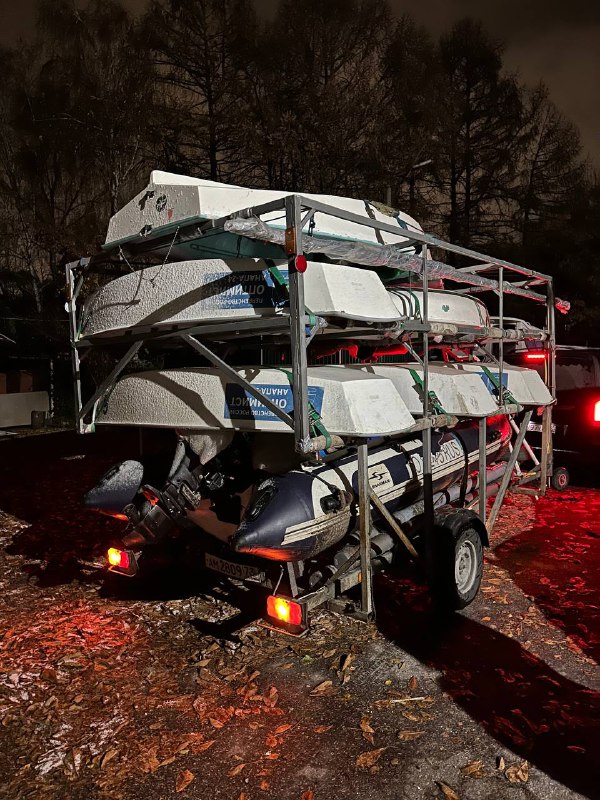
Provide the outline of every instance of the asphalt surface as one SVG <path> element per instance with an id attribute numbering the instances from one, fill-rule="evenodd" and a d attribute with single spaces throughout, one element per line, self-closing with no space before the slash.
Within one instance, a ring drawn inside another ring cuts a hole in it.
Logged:
<path id="1" fill-rule="evenodd" d="M 326 612 L 319 615 L 309 636 L 300 639 L 274 634 L 257 624 L 258 599 L 208 580 L 188 558 L 167 565 L 159 577 L 147 582 L 108 581 L 92 564 L 120 528 L 117 522 L 81 511 L 80 498 L 110 464 L 131 452 L 138 440 L 125 431 L 117 437 L 75 437 L 65 432 L 0 444 L 0 754 L 1 795 L 12 798 L 128 798 L 148 800 L 179 798 L 338 800 L 342 798 L 555 799 L 598 796 L 598 606 L 600 490 L 573 489 L 538 500 L 528 496 L 510 497 L 495 530 L 480 595 L 468 610 L 449 619 L 437 618 L 413 570 L 379 577 L 376 586 L 377 622 L 367 625 Z"/>

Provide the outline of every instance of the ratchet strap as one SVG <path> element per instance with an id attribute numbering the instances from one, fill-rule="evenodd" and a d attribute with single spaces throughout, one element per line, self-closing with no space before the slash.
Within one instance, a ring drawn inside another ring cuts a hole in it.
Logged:
<path id="1" fill-rule="evenodd" d="M 322 436 L 325 438 L 325 451 L 331 446 L 332 440 L 331 435 L 328 431 L 324 423 L 320 414 L 311 402 L 312 401 L 308 400 L 308 414 L 311 437 Z M 286 376 L 291 386 L 293 386 L 293 376 L 291 372 L 283 368 L 279 368 Z"/>
<path id="2" fill-rule="evenodd" d="M 441 415 L 446 413 L 439 399 L 433 390 L 429 390 L 427 394 L 430 403 L 436 414 Z M 423 395 L 424 395 L 424 383 L 420 375 L 416 370 L 411 368 L 409 371 L 416 384 L 420 388 Z"/>
<path id="3" fill-rule="evenodd" d="M 271 259 L 265 259 L 269 272 L 273 281 L 277 296 L 279 297 L 281 302 L 289 301 L 289 290 L 288 285 L 283 275 L 279 269 Z M 316 317 L 310 309 L 305 306 L 305 312 L 309 319 L 309 324 L 312 329 L 316 323 Z"/>
<path id="4" fill-rule="evenodd" d="M 479 363 L 479 366 L 490 382 L 493 385 L 499 401 L 500 399 L 501 388 L 499 374 L 497 378 L 484 364 Z M 502 394 L 505 404 L 511 404 L 518 405 L 515 399 L 507 387 L 503 387 Z"/>

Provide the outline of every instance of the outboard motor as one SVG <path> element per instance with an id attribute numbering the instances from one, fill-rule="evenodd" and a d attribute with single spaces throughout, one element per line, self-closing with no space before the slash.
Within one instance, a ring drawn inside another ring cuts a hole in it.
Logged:
<path id="1" fill-rule="evenodd" d="M 216 450 L 205 442 L 206 436 L 182 436 L 178 441 L 173 461 L 166 481 L 162 489 L 143 483 L 144 467 L 139 461 L 126 461 L 113 466 L 84 497 L 84 507 L 130 522 L 132 527 L 121 537 L 123 547 L 135 549 L 161 542 L 169 535 L 176 535 L 178 528 L 189 521 L 196 522 L 195 516 L 203 505 L 206 514 L 227 525 L 229 534 L 239 526 L 241 511 L 240 492 L 252 483 L 252 472 L 244 439 L 238 436 L 219 456 L 210 457 Z"/>

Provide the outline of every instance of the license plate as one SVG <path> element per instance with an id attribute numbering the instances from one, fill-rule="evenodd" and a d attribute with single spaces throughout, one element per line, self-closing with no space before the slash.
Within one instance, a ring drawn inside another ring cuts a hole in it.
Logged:
<path id="1" fill-rule="evenodd" d="M 529 421 L 527 429 L 529 431 L 541 433 L 542 431 L 542 424 L 538 423 L 530 422 Z M 556 425 L 552 423 L 552 433 L 556 433 Z"/>
<path id="2" fill-rule="evenodd" d="M 223 575 L 240 580 L 245 580 L 249 578 L 254 577 L 260 574 L 260 570 L 254 567 L 246 565 L 228 561 L 219 557 L 207 553 L 205 556 L 205 563 L 206 567 Z"/>

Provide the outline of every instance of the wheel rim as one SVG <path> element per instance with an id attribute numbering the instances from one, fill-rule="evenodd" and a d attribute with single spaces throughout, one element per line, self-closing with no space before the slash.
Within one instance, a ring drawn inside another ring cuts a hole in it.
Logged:
<path id="1" fill-rule="evenodd" d="M 564 488 L 565 487 L 567 483 L 567 479 L 565 473 L 560 473 L 559 476 L 558 481 L 560 486 Z"/>
<path id="2" fill-rule="evenodd" d="M 470 540 L 465 540 L 461 544 L 456 553 L 455 564 L 455 579 L 457 590 L 465 595 L 473 586 L 476 579 L 478 558 L 474 544 Z"/>

